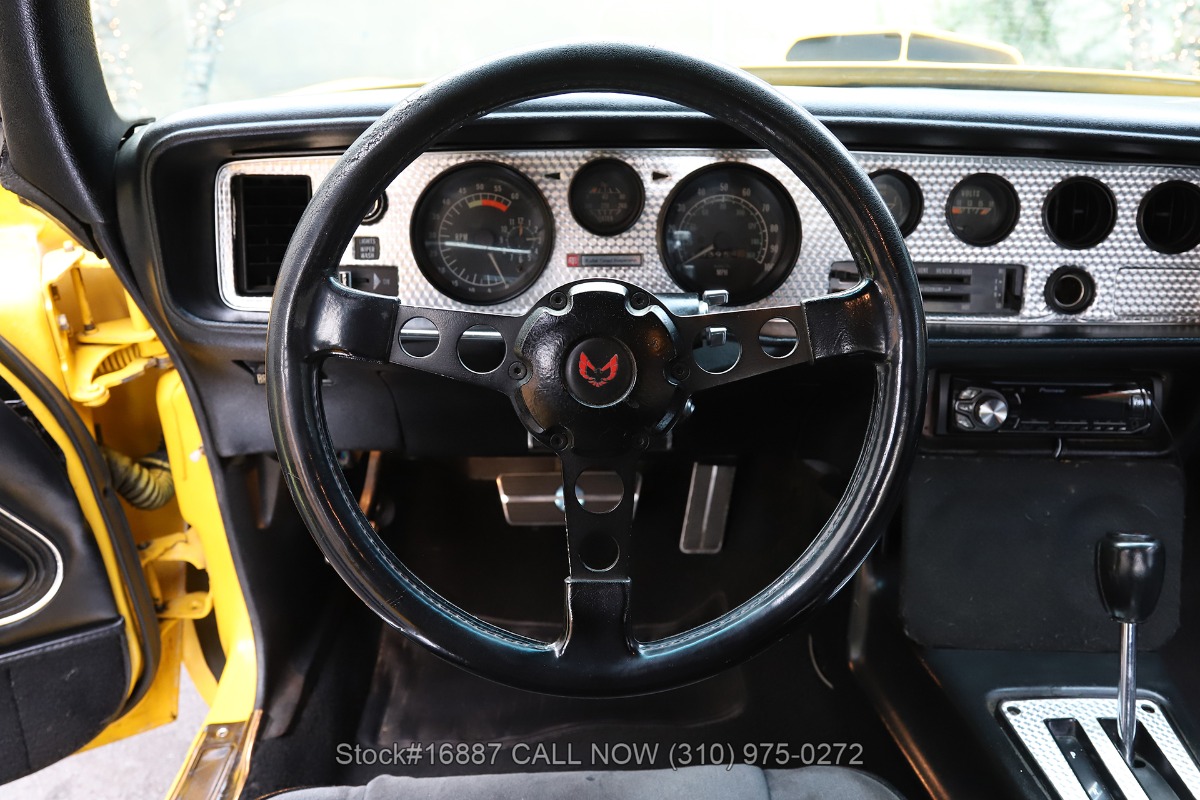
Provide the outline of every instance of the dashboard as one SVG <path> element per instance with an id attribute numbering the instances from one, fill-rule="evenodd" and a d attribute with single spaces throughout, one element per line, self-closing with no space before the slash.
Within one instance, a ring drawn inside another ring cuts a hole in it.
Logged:
<path id="1" fill-rule="evenodd" d="M 453 308 L 491 306 L 498 312 L 520 314 L 551 289 L 582 277 L 616 277 L 658 292 L 726 290 L 733 305 L 777 306 L 851 287 L 859 280 L 847 246 L 833 221 L 806 185 L 767 151 L 748 149 L 658 148 L 468 149 L 427 153 L 403 171 L 369 209 L 342 260 L 340 277 L 355 288 L 398 296 L 409 304 Z M 1191 167 L 983 155 L 856 152 L 906 235 L 929 317 L 968 323 L 1193 323 L 1200 320 L 1200 170 Z M 313 191 L 335 163 L 336 155 L 236 159 L 220 165 L 215 190 L 217 276 L 221 299 L 230 309 L 265 315 L 286 241 Z"/>
<path id="2" fill-rule="evenodd" d="M 1185 372 L 1160 380 L 1173 364 L 1193 364 L 1200 333 L 1200 257 L 1193 238 L 1200 232 L 1200 137 L 1194 131 L 1200 100 L 970 90 L 781 88 L 818 116 L 856 157 L 895 213 L 919 275 L 928 322 L 931 393 L 938 410 L 929 427 L 947 447 L 969 446 L 955 413 L 962 392 L 1026 401 L 1031 381 L 1068 378 L 1113 384 L 1168 409 Z M 396 296 L 408 304 L 520 315 L 549 290 L 583 277 L 619 278 L 658 293 L 749 287 L 729 302 L 766 308 L 839 291 L 859 280 L 844 239 L 813 193 L 772 155 L 708 117 L 660 100 L 585 93 L 523 103 L 464 126 L 404 169 L 368 208 L 341 260 L 340 278 L 356 288 Z M 121 227 L 130 233 L 132 274 L 180 345 L 221 457 L 268 452 L 273 449 L 264 391 L 265 336 L 274 281 L 292 230 L 315 190 L 343 151 L 404 94 L 404 90 L 270 99 L 190 110 L 137 129 L 118 159 Z M 414 456 L 523 452 L 526 438 L 502 398 L 418 373 L 373 370 L 369 365 L 331 360 L 323 373 L 325 411 L 336 442 L 342 449 L 403 449 Z M 442 234 L 443 211 L 461 199 L 497 213 L 480 224 L 490 237 L 454 221 Z M 438 275 L 437 251 L 473 253 L 462 276 Z M 1033 434 L 1002 439 L 1010 446 L 1059 448 Z M 722 242 L 713 214 L 726 225 L 742 220 L 742 237 Z M 1039 410 L 1029 405 L 1000 426 L 1026 425 Z M 461 180 L 473 166 L 485 165 L 493 182 Z M 721 271 L 723 258 L 749 278 L 735 285 Z M 718 171 L 732 169 L 761 183 L 737 186 Z M 1122 448 L 1158 446 L 1137 436 L 1124 436 Z M 1096 436 L 1088 447 L 1114 448 L 1116 436 Z M 753 207 L 736 216 L 743 189 Z M 532 240 L 517 218 L 535 218 Z M 1143 431 L 1143 422 L 1104 420 Z M 456 239 L 482 248 L 443 247 Z M 844 402 L 824 395 L 817 405 Z"/>

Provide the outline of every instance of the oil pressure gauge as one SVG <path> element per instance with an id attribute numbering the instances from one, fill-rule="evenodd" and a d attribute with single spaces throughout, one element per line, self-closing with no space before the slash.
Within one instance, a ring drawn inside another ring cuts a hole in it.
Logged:
<path id="1" fill-rule="evenodd" d="M 603 236 L 615 236 L 627 230 L 640 218 L 644 202 L 644 187 L 636 171 L 625 162 L 615 159 L 599 159 L 588 163 L 577 172 L 570 186 L 570 208 L 573 215 L 582 227 L 591 232 Z"/>

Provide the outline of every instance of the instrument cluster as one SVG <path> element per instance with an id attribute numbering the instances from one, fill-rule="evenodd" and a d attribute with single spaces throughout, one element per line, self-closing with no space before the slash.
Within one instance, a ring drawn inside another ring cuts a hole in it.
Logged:
<path id="1" fill-rule="evenodd" d="M 782 306 L 847 288 L 859 280 L 849 246 L 831 217 L 805 184 L 768 151 L 688 148 L 429 151 L 400 173 L 367 214 L 343 256 L 338 276 L 354 288 L 397 296 L 409 304 L 445 308 L 490 307 L 499 313 L 521 314 L 552 289 L 580 279 L 599 277 L 627 281 L 654 293 L 727 291 L 732 305 Z M 1195 168 L 978 155 L 855 153 L 907 240 L 929 316 L 967 322 L 1193 322 L 1200 319 L 1194 300 L 1200 287 L 1200 171 Z M 229 161 L 218 170 L 216 196 L 218 289 L 229 309 L 262 315 L 270 309 L 272 282 L 287 242 L 282 222 L 296 223 L 309 195 L 336 163 L 336 155 L 315 154 Z"/>
<path id="2" fill-rule="evenodd" d="M 546 198 L 528 178 L 503 163 L 480 161 L 449 168 L 429 185 L 418 200 L 411 224 L 412 249 L 422 273 L 447 296 L 466 303 L 495 304 L 515 298 L 527 290 L 544 271 L 554 251 L 555 215 Z M 726 290 L 732 303 L 743 304 L 763 299 L 781 284 L 795 263 L 800 243 L 800 221 L 794 200 L 775 177 L 757 167 L 737 162 L 718 162 L 698 169 L 678 183 L 657 213 L 657 255 L 675 283 L 685 291 Z M 602 157 L 584 163 L 571 178 L 567 196 L 571 217 L 593 240 L 589 249 L 603 251 L 606 241 L 630 231 L 647 211 L 645 185 L 637 170 L 620 158 Z M 624 254 L 630 260 L 645 253 L 575 253 L 570 255 L 617 269 Z"/>

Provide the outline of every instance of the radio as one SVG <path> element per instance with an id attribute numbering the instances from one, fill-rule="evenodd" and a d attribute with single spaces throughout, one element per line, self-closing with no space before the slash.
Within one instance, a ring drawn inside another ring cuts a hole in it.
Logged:
<path id="1" fill-rule="evenodd" d="M 1104 436 L 1140 434 L 1149 431 L 1154 419 L 1158 385 L 1153 379 L 1081 381 L 1052 381 L 1004 380 L 948 376 L 941 380 L 941 395 L 943 408 L 941 433 L 970 433 L 1033 434 L 1067 436 Z"/>

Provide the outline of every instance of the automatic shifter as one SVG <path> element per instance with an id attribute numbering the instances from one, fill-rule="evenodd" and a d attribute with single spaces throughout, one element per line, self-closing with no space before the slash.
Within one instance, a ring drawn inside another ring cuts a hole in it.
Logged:
<path id="1" fill-rule="evenodd" d="M 1132 768 L 1134 744 L 1137 729 L 1136 714 L 1136 690 L 1137 626 L 1152 614 L 1158 602 L 1164 577 L 1164 556 L 1160 541 L 1151 536 L 1131 533 L 1110 533 L 1097 546 L 1096 572 L 1100 594 L 1108 614 L 1121 625 L 1120 678 L 1118 688 L 1118 730 L 1126 763 Z"/>

